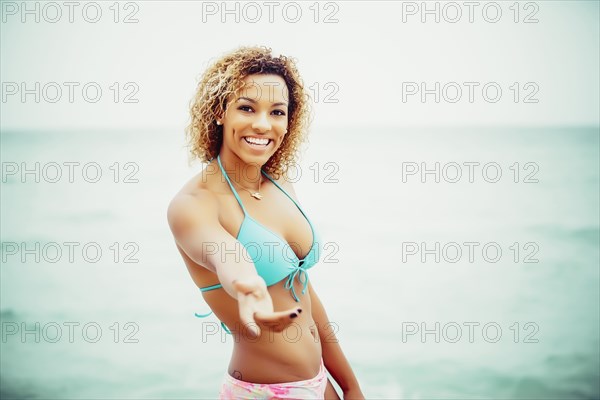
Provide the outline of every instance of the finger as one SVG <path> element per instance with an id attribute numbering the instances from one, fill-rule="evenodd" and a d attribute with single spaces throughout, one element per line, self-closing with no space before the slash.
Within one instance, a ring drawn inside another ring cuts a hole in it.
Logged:
<path id="1" fill-rule="evenodd" d="M 260 328 L 255 320 L 254 320 L 252 311 L 248 308 L 244 308 L 243 310 L 240 310 L 240 319 L 242 324 L 243 330 L 247 330 L 253 337 L 258 337 L 260 334 Z"/>
<path id="2" fill-rule="evenodd" d="M 291 309 L 283 311 L 265 313 L 267 312 L 255 312 L 254 317 L 255 321 L 260 325 L 275 328 L 278 332 L 284 329 L 292 323 L 299 316 L 302 311 L 301 307 L 296 309 Z"/>
<path id="3" fill-rule="evenodd" d="M 253 302 L 249 300 L 247 296 L 240 296 L 239 303 L 239 309 L 240 321 L 243 327 L 249 331 L 251 335 L 257 336 L 260 335 L 260 330 L 254 316 L 255 310 L 252 304 Z"/>
<path id="4" fill-rule="evenodd" d="M 255 320 L 260 320 L 266 322 L 280 319 L 281 318 L 285 318 L 294 319 L 298 317 L 302 312 L 302 308 L 292 308 L 283 311 L 271 312 L 257 311 L 254 315 Z"/>

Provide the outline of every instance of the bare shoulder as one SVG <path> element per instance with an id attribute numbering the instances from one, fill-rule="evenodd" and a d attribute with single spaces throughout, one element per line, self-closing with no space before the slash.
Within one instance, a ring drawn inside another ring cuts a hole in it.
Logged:
<path id="1" fill-rule="evenodd" d="M 173 197 L 168 206 L 167 211 L 167 219 L 174 236 L 203 224 L 211 223 L 217 220 L 219 205 L 217 197 L 213 191 L 203 185 L 196 185 L 192 180 L 184 185 L 184 187 Z"/>

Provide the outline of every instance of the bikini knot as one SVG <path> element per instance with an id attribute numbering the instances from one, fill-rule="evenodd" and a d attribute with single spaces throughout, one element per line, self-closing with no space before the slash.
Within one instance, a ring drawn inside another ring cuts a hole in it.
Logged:
<path id="1" fill-rule="evenodd" d="M 293 298 L 299 303 L 299 299 L 296 294 L 294 286 L 294 280 L 298 275 L 298 279 L 303 285 L 302 294 L 305 294 L 307 288 L 308 282 L 308 274 L 306 270 L 302 266 L 298 265 L 291 265 L 288 267 L 291 271 L 285 283 L 284 288 L 291 291 Z"/>

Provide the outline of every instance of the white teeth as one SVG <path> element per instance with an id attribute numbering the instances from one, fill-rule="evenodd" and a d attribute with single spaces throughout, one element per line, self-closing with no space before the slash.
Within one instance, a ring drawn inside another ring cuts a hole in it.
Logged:
<path id="1" fill-rule="evenodd" d="M 245 137 L 244 139 L 249 143 L 260 145 L 266 145 L 269 143 L 270 139 L 263 138 L 259 138 Z"/>

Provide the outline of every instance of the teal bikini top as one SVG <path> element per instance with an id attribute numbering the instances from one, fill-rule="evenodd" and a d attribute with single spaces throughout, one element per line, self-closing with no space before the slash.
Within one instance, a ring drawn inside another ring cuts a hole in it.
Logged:
<path id="1" fill-rule="evenodd" d="M 313 238 L 312 246 L 306 256 L 300 260 L 296 255 L 289 243 L 269 229 L 265 227 L 249 216 L 240 198 L 223 167 L 219 155 L 217 158 L 218 164 L 244 214 L 244 218 L 236 239 L 243 245 L 252 259 L 258 273 L 265 281 L 268 287 L 287 278 L 284 287 L 290 291 L 293 298 L 298 302 L 299 300 L 294 287 L 296 276 L 303 285 L 302 294 L 305 294 L 308 283 L 308 274 L 306 270 L 315 265 L 319 259 L 319 247 L 320 239 L 309 219 L 300 206 L 283 188 L 264 171 L 260 171 L 293 202 L 306 219 L 310 226 Z M 222 288 L 222 284 L 217 284 L 199 289 L 203 292 Z M 212 313 L 202 315 L 194 314 L 198 317 L 206 317 Z"/>

